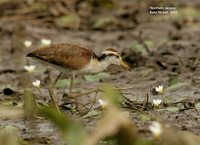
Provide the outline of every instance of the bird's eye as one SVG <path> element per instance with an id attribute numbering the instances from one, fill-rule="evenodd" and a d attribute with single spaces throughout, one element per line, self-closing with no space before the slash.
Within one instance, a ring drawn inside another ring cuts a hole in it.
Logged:
<path id="1" fill-rule="evenodd" d="M 116 57 L 119 58 L 118 54 Z"/>

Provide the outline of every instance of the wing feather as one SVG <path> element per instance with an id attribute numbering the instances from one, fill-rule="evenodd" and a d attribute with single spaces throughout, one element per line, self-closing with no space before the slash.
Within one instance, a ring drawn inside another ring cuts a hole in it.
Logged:
<path id="1" fill-rule="evenodd" d="M 27 55 L 29 57 L 35 57 L 47 62 L 51 63 L 55 65 L 59 65 L 59 66 L 76 70 L 80 69 L 87 64 L 88 64 L 92 56 L 97 58 L 96 54 L 89 48 L 84 46 L 74 45 L 76 44 L 71 44 L 65 43 L 67 44 L 57 44 L 46 47 L 42 47 L 35 50 Z"/>

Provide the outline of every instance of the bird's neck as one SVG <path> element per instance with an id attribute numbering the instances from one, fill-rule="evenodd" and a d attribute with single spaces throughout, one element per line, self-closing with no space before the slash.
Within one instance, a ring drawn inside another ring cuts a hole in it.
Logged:
<path id="1" fill-rule="evenodd" d="M 103 72 L 104 69 L 105 71 L 106 69 L 110 64 L 110 62 L 104 59 L 100 60 L 97 67 L 101 68 Z"/>
<path id="2" fill-rule="evenodd" d="M 107 55 L 103 54 L 102 55 L 96 58 L 96 60 L 97 58 L 99 62 L 101 62 L 105 61 L 106 56 Z"/>
<path id="3" fill-rule="evenodd" d="M 86 65 L 83 69 L 80 70 L 86 73 L 96 73 L 101 72 L 105 70 L 106 70 L 106 69 L 110 64 L 105 60 L 104 59 L 100 60 L 96 58 L 92 58 L 89 63 L 90 64 Z"/>

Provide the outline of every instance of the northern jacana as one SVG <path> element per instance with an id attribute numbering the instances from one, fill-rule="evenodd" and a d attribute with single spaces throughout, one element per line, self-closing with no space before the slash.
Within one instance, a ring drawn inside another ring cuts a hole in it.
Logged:
<path id="1" fill-rule="evenodd" d="M 109 65 L 114 64 L 119 65 L 126 69 L 130 70 L 130 67 L 123 61 L 121 56 L 119 52 L 116 49 L 110 48 L 105 49 L 102 53 L 101 56 L 97 56 L 91 49 L 85 46 L 75 45 L 76 44 L 71 44 L 65 43 L 67 44 L 56 44 L 44 47 L 39 48 L 35 50 L 28 54 L 26 56 L 31 57 L 41 61 L 46 62 L 52 66 L 58 69 L 61 73 L 70 74 L 71 78 L 69 90 L 69 94 L 67 95 L 71 96 L 72 95 L 72 91 L 73 79 L 76 74 L 86 74 L 90 73 L 94 74 L 105 70 Z M 57 78 L 53 86 L 56 84 Z"/>

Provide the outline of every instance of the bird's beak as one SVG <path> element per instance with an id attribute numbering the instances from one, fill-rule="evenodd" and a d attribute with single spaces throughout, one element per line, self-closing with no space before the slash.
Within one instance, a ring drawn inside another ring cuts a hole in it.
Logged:
<path id="1" fill-rule="evenodd" d="M 120 60 L 120 64 L 123 68 L 128 70 L 131 71 L 131 70 L 130 66 L 121 59 Z"/>

